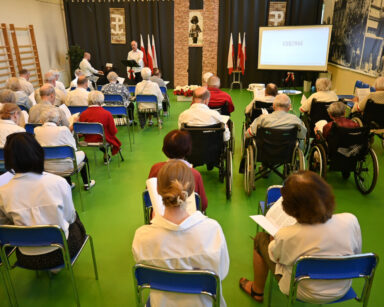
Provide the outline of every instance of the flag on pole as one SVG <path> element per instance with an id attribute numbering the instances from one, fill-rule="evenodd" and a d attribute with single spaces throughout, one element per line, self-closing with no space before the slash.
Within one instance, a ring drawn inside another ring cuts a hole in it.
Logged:
<path id="1" fill-rule="evenodd" d="M 227 66 L 229 75 L 231 75 L 233 70 L 233 60 L 234 56 L 233 43 L 233 39 L 232 34 L 231 32 L 230 38 L 229 49 L 228 53 Z"/>
<path id="2" fill-rule="evenodd" d="M 144 66 L 147 66 L 147 58 L 145 50 L 145 48 L 142 36 L 140 33 L 140 49 L 143 53 L 143 58 Z"/>
<path id="3" fill-rule="evenodd" d="M 239 32 L 238 37 L 238 46 L 237 51 L 238 49 L 237 56 L 237 62 L 236 69 L 240 69 L 241 67 L 242 50 L 241 36 Z"/>
<path id="4" fill-rule="evenodd" d="M 147 55 L 147 64 L 149 65 L 147 65 L 151 70 L 152 72 L 153 68 L 153 58 L 151 45 L 150 38 L 150 37 L 148 33 L 148 38 Z"/>
<path id="5" fill-rule="evenodd" d="M 246 38 L 245 40 L 246 33 L 244 32 L 243 36 L 242 49 L 241 66 L 242 74 L 244 75 L 245 68 L 246 54 Z"/>
<path id="6" fill-rule="evenodd" d="M 153 68 L 158 68 L 157 58 L 155 44 L 154 35 L 152 35 L 152 48 L 153 64 Z"/>

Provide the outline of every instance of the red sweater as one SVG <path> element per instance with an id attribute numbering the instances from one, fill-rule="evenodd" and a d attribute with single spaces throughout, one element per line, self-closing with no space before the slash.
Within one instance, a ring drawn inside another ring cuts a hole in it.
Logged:
<path id="1" fill-rule="evenodd" d="M 207 87 L 210 92 L 210 100 L 208 106 L 212 108 L 216 108 L 220 107 L 226 103 L 224 102 L 228 102 L 228 110 L 231 114 L 233 112 L 235 108 L 230 95 L 227 93 L 217 88 L 211 87 Z"/>
<path id="2" fill-rule="evenodd" d="M 340 118 L 336 118 L 335 121 L 328 122 L 323 128 L 323 133 L 322 133 L 324 138 L 327 139 L 331 130 L 333 123 L 336 122 L 339 127 L 346 128 L 358 128 L 359 126 L 357 123 L 351 120 L 344 117 L 338 117 Z"/>
<path id="3" fill-rule="evenodd" d="M 205 191 L 202 178 L 201 175 L 196 169 L 192 168 L 192 172 L 195 180 L 195 192 L 199 194 L 201 199 L 201 209 L 204 213 L 208 205 L 208 202 Z M 157 176 L 158 173 L 162 167 L 167 162 L 161 162 L 154 164 L 151 169 L 148 178 L 158 177 Z"/>
<path id="4" fill-rule="evenodd" d="M 121 144 L 120 140 L 115 136 L 118 131 L 115 125 L 114 120 L 112 115 L 109 111 L 105 110 L 100 106 L 93 106 L 88 108 L 81 113 L 79 121 L 82 122 L 86 122 L 101 123 L 103 126 L 106 139 L 107 142 L 112 145 L 112 153 L 113 155 L 117 154 L 120 148 Z M 102 137 L 98 135 L 88 135 L 84 137 L 86 142 L 102 142 Z"/>

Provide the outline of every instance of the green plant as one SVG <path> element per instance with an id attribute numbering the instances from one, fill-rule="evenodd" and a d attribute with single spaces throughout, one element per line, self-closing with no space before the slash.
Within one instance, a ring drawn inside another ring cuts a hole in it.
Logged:
<path id="1" fill-rule="evenodd" d="M 67 59 L 69 59 L 71 72 L 71 76 L 75 75 L 74 74 L 74 71 L 78 68 L 79 64 L 83 58 L 83 57 L 85 50 L 80 47 L 81 46 L 76 45 L 75 45 L 70 46 L 68 51 L 67 54 Z"/>

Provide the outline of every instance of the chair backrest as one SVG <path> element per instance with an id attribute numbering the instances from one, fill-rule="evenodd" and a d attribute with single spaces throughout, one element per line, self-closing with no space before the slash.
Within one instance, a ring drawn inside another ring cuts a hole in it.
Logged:
<path id="1" fill-rule="evenodd" d="M 97 85 L 97 90 L 100 91 L 101 91 L 102 87 L 102 85 Z"/>
<path id="2" fill-rule="evenodd" d="M 128 90 L 129 92 L 132 96 L 136 94 L 135 93 L 136 86 L 132 85 L 130 85 L 129 87 L 128 85 Z"/>
<path id="3" fill-rule="evenodd" d="M 124 102 L 124 100 L 122 96 L 118 94 L 105 94 L 104 97 L 104 102 L 108 104 L 114 104 L 112 103 L 123 104 Z"/>
<path id="4" fill-rule="evenodd" d="M 106 139 L 105 137 L 103 125 L 100 123 L 79 122 L 78 122 L 73 124 L 73 127 L 76 138 L 77 143 L 82 146 L 85 145 L 81 143 L 79 139 L 79 135 L 100 135 L 102 138 L 104 146 L 106 143 Z"/>
<path id="5" fill-rule="evenodd" d="M 128 116 L 126 107 L 122 106 L 103 106 L 103 110 L 104 109 L 108 111 L 114 116 Z"/>
<path id="6" fill-rule="evenodd" d="M 215 107 L 209 106 L 209 108 L 217 111 L 222 115 L 226 115 L 229 116 L 230 114 L 228 104 L 228 102 L 225 102 L 222 106 L 218 107 Z"/>
<path id="7" fill-rule="evenodd" d="M 363 119 L 363 123 L 371 128 L 380 128 L 380 129 L 384 128 L 384 104 L 379 104 L 374 102 L 373 100 L 369 99 L 364 110 Z"/>
<path id="8" fill-rule="evenodd" d="M 290 298 L 295 297 L 298 283 L 303 280 L 313 279 L 316 280 L 334 280 L 347 279 L 364 278 L 367 280 L 360 298 L 364 302 L 364 306 L 366 306 L 365 301 L 367 301 L 369 296 L 369 292 L 378 262 L 378 257 L 373 253 L 365 253 L 367 254 L 362 254 L 346 256 L 334 256 L 330 257 L 322 256 L 303 256 L 297 259 L 293 268 L 291 277 Z"/>
<path id="9" fill-rule="evenodd" d="M 71 114 L 81 113 L 87 109 L 89 107 L 87 106 L 68 106 L 68 108 Z"/>
<path id="10" fill-rule="evenodd" d="M 153 95 L 137 95 L 136 98 L 136 102 L 139 103 L 146 102 L 153 103 L 157 103 L 157 96 Z"/>
<path id="11" fill-rule="evenodd" d="M 73 147 L 66 145 L 62 146 L 47 146 L 43 147 L 45 160 L 64 159 L 68 158 L 75 159 L 75 152 Z"/>
<path id="12" fill-rule="evenodd" d="M 318 101 L 315 99 L 313 99 L 311 105 L 310 113 L 309 118 L 309 129 L 311 133 L 312 133 L 316 123 L 317 122 L 321 120 L 325 120 L 328 122 L 332 121 L 327 111 L 329 105 L 333 103 L 334 102 L 322 102 Z"/>
<path id="13" fill-rule="evenodd" d="M 160 89 L 163 95 L 166 95 L 167 93 L 167 88 L 163 86 L 160 86 Z"/>
<path id="14" fill-rule="evenodd" d="M 370 92 L 375 92 L 376 90 L 373 86 L 372 88 L 369 84 L 362 82 L 364 81 L 358 80 L 355 83 L 355 91 L 357 87 L 358 88 L 369 88 L 370 90 Z"/>
<path id="15" fill-rule="evenodd" d="M 76 87 L 71 87 L 70 90 L 71 91 L 76 89 Z"/>
<path id="16" fill-rule="evenodd" d="M 284 163 L 289 163 L 292 161 L 293 151 L 295 149 L 297 141 L 297 134 L 298 128 L 296 127 L 289 129 L 278 129 L 258 127 L 256 136 L 257 154 L 257 159 L 256 161 L 265 163 L 268 165 L 272 165 Z"/>
<path id="17" fill-rule="evenodd" d="M 274 111 L 273 108 L 273 103 L 266 102 L 260 101 L 255 101 L 253 104 L 253 105 L 250 116 L 250 121 L 252 122 L 258 117 L 262 114 L 262 109 L 265 109 L 268 113 L 272 113 Z"/>
<path id="18" fill-rule="evenodd" d="M 0 148 L 0 161 L 4 161 L 4 148 Z"/>
<path id="19" fill-rule="evenodd" d="M 186 158 L 186 160 L 195 166 L 198 166 L 206 164 L 217 164 L 220 160 L 220 158 L 224 151 L 225 145 L 223 139 L 223 134 L 225 130 L 225 127 L 223 123 L 220 123 L 215 125 L 202 127 L 192 127 L 182 123 L 181 129 L 190 133 L 192 141 L 192 151 Z"/>
<path id="20" fill-rule="evenodd" d="M 25 125 L 25 129 L 27 133 L 34 134 L 34 128 L 38 126 L 42 126 L 42 124 L 40 123 L 26 123 Z"/>
<path id="21" fill-rule="evenodd" d="M 219 306 L 221 294 L 220 281 L 218 275 L 211 271 L 207 270 L 174 270 L 146 265 L 140 264 L 135 264 L 134 269 L 135 292 L 137 295 L 137 301 L 139 305 L 141 302 L 141 295 L 142 289 L 151 289 L 170 292 L 194 294 L 202 294 L 210 296 L 213 300 L 212 306 Z"/>
<path id="22" fill-rule="evenodd" d="M 280 185 L 274 185 L 267 188 L 266 199 L 267 206 L 270 206 L 278 200 L 281 196 L 281 190 L 282 186 Z"/>
<path id="23" fill-rule="evenodd" d="M 29 111 L 26 107 L 22 105 L 18 105 L 19 108 L 23 111 L 29 112 Z"/>

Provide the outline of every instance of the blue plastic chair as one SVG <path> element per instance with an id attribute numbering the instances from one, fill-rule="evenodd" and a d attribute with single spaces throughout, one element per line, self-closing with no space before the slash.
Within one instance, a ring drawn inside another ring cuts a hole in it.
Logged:
<path id="1" fill-rule="evenodd" d="M 159 128 L 161 129 L 160 116 L 160 111 L 158 106 L 157 97 L 158 96 L 152 95 L 137 95 L 136 97 L 136 101 L 138 113 L 156 113 L 157 120 Z M 140 111 L 140 104 L 142 104 L 143 103 L 153 103 L 154 107 L 150 109 L 147 109 L 147 111 Z"/>
<path id="2" fill-rule="evenodd" d="M 1 254 L 10 284 L 12 295 L 15 301 L 15 306 L 17 306 L 16 294 L 14 285 L 10 276 L 10 272 L 12 268 L 6 255 L 6 247 L 57 247 L 61 250 L 65 264 L 52 268 L 47 269 L 49 270 L 66 268 L 70 273 L 75 299 L 77 306 L 80 306 L 80 302 L 75 280 L 72 267 L 78 258 L 86 243 L 89 241 L 91 248 L 95 278 L 97 281 L 98 277 L 97 267 L 92 237 L 87 234 L 80 251 L 73 257 L 71 259 L 66 238 L 64 231 L 59 226 L 55 225 L 23 226 L 5 225 L 7 226 L 0 226 L 0 244 L 2 245 Z M 22 267 L 16 262 L 14 266 Z"/>
<path id="3" fill-rule="evenodd" d="M 82 162 L 78 165 L 74 148 L 65 144 L 64 146 L 47 146 L 43 147 L 44 153 L 44 160 L 56 160 L 71 159 L 73 164 L 73 170 L 69 177 L 76 173 L 78 187 L 79 187 L 80 200 L 81 204 L 81 210 L 84 211 L 82 194 L 80 184 L 79 174 L 83 167 L 86 167 L 86 163 Z M 68 173 L 52 172 L 57 175 L 65 177 L 68 176 Z M 90 183 L 90 179 L 88 176 L 88 186 Z M 89 175 L 89 169 L 88 172 Z"/>
<path id="4" fill-rule="evenodd" d="M 0 148 L 0 174 L 6 172 L 5 168 L 4 159 L 4 149 L 2 148 Z"/>
<path id="5" fill-rule="evenodd" d="M 97 90 L 100 91 L 101 91 L 102 87 L 102 85 L 97 85 Z"/>
<path id="6" fill-rule="evenodd" d="M 267 188 L 266 197 L 265 201 L 260 201 L 259 203 L 258 214 L 262 214 L 265 215 L 268 210 L 281 196 L 281 191 L 282 185 L 273 185 Z"/>
<path id="7" fill-rule="evenodd" d="M 295 264 L 292 270 L 291 281 L 287 306 L 290 307 L 295 303 L 296 299 L 297 289 L 300 282 L 304 280 L 347 280 L 351 279 L 364 278 L 365 280 L 364 286 L 359 298 L 352 287 L 351 287 L 343 297 L 327 304 L 337 303 L 353 299 L 359 302 L 362 302 L 364 307 L 368 305 L 368 301 L 376 267 L 378 263 L 378 256 L 373 253 L 365 253 L 367 254 L 362 254 L 346 256 L 321 257 L 311 256 L 303 256 L 296 260 Z M 268 306 L 271 306 L 271 288 L 274 277 L 270 278 L 269 302 Z"/>
<path id="8" fill-rule="evenodd" d="M 18 106 L 22 111 L 26 111 L 28 114 L 29 110 L 29 108 L 28 110 L 25 106 L 21 105 L 18 105 Z"/>
<path id="9" fill-rule="evenodd" d="M 89 107 L 87 106 L 68 106 L 68 108 L 72 115 L 77 113 L 81 113 L 87 109 Z"/>
<path id="10" fill-rule="evenodd" d="M 70 90 L 71 91 L 76 89 L 78 87 L 71 87 Z"/>
<path id="11" fill-rule="evenodd" d="M 133 267 L 134 281 L 134 289 L 136 296 L 136 302 L 138 307 L 146 306 L 142 299 L 142 293 L 143 289 L 151 289 L 170 292 L 193 294 L 203 294 L 212 298 L 212 306 L 219 307 L 220 305 L 221 293 L 220 278 L 214 272 L 207 270 L 174 270 L 146 265 L 141 264 L 137 264 Z"/>
<path id="12" fill-rule="evenodd" d="M 130 126 L 129 123 L 128 111 L 126 107 L 122 105 L 118 106 L 114 105 L 115 106 L 108 105 L 110 106 L 107 105 L 103 106 L 103 108 L 108 111 L 113 115 L 111 116 L 117 116 L 125 118 L 126 125 L 128 130 L 128 133 L 130 145 L 131 152 L 132 150 L 131 133 L 130 128 L 131 126 L 133 138 L 133 143 L 134 141 L 133 129 L 133 125 Z M 119 95 L 118 95 L 118 96 L 122 97 Z"/>
<path id="13" fill-rule="evenodd" d="M 370 86 L 370 85 L 359 80 L 358 79 L 355 83 L 355 87 L 354 90 L 355 92 L 356 88 L 369 88 L 370 90 L 370 92 L 375 92 L 376 90 L 375 88 Z"/>
<path id="14" fill-rule="evenodd" d="M 122 105 L 124 104 L 124 100 L 122 96 L 118 94 L 104 94 L 104 102 L 107 104 L 113 104 Z"/>
<path id="15" fill-rule="evenodd" d="M 135 95 L 135 91 L 136 87 L 135 85 L 130 85 L 129 87 L 128 85 L 128 90 L 131 95 L 134 96 Z"/>
<path id="16" fill-rule="evenodd" d="M 152 211 L 152 204 L 148 190 L 145 190 L 142 194 L 143 203 L 144 217 L 144 223 L 146 224 L 150 224 Z M 202 211 L 201 210 L 201 199 L 199 194 L 195 192 L 193 193 L 195 194 L 196 210 Z"/>
<path id="17" fill-rule="evenodd" d="M 39 126 L 43 126 L 42 125 L 41 123 L 27 123 L 26 122 L 25 127 L 26 132 L 31 134 L 34 135 L 34 128 Z"/>

